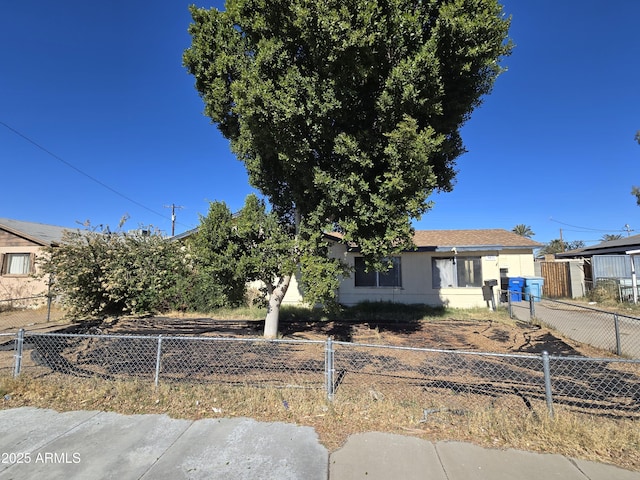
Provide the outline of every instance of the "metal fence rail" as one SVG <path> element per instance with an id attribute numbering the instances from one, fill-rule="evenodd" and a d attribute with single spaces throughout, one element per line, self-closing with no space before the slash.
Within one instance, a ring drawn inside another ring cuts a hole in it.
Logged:
<path id="1" fill-rule="evenodd" d="M 401 402 L 415 402 L 432 409 L 468 410 L 480 408 L 546 410 L 553 416 L 554 408 L 626 418 L 640 418 L 640 360 L 551 356 L 547 354 L 501 354 L 359 344 L 332 341 L 331 337 L 325 341 L 274 340 L 207 337 L 87 335 L 34 333 L 22 330 L 12 337 L 16 346 L 11 350 L 0 351 L 0 371 L 17 375 L 40 375 L 61 374 L 67 376 L 113 379 L 139 378 L 154 382 L 179 382 L 212 383 L 253 387 L 300 388 L 325 391 L 329 400 L 347 399 L 352 395 L 369 395 L 374 401 L 386 398 Z"/>
<path id="2" fill-rule="evenodd" d="M 14 332 L 22 328 L 29 328 L 44 325 L 62 318 L 62 313 L 56 309 L 52 309 L 53 304 L 52 297 L 45 295 L 39 295 L 30 297 L 6 299 L 0 299 L 0 332 Z"/>
<path id="3" fill-rule="evenodd" d="M 511 318 L 516 317 L 521 320 L 537 320 L 569 337 L 574 340 L 623 356 L 640 360 L 640 318 L 598 309 L 594 307 L 545 298 L 539 298 L 532 295 L 522 301 L 513 301 L 509 294 L 508 306 Z"/>

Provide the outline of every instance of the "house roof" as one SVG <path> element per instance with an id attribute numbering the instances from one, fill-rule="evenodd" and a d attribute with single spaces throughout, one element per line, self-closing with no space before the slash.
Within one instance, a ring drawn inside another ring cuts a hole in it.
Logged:
<path id="1" fill-rule="evenodd" d="M 0 228 L 44 246 L 61 242 L 64 231 L 69 230 L 68 228 L 38 223 L 22 221 L 4 218 L 0 218 Z"/>
<path id="2" fill-rule="evenodd" d="M 573 257 L 589 257 L 593 255 L 612 254 L 625 254 L 625 252 L 629 250 L 640 249 L 640 235 L 632 235 L 634 236 L 625 237 L 620 239 L 602 242 L 598 244 L 566 252 L 556 254 L 556 257 L 562 258 Z"/>
<path id="3" fill-rule="evenodd" d="M 502 229 L 479 229 L 475 230 L 419 230 L 414 233 L 414 242 L 417 247 L 455 247 L 459 248 L 470 247 L 492 247 L 497 246 L 515 248 L 537 248 L 543 246 L 540 243 L 506 230 Z"/>
<path id="4" fill-rule="evenodd" d="M 474 250 L 529 249 L 543 247 L 541 243 L 503 229 L 478 229 L 474 230 L 417 230 L 414 234 L 413 241 L 418 250 L 429 251 L 450 251 L 455 247 L 457 251 Z M 341 241 L 342 235 L 331 232 L 327 235 Z"/>
<path id="5" fill-rule="evenodd" d="M 194 228 L 186 231 L 179 234 L 177 234 L 169 238 L 170 241 L 176 241 L 184 239 L 189 237 L 198 233 L 199 229 L 199 226 Z"/>

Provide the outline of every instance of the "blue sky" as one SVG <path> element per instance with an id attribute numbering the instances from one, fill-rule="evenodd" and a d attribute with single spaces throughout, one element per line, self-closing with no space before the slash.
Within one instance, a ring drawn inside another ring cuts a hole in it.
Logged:
<path id="1" fill-rule="evenodd" d="M 203 104 L 181 62 L 182 51 L 190 45 L 188 1 L 112 1 L 107 2 L 24 0 L 2 4 L 0 20 L 0 164 L 2 171 L 0 217 L 73 227 L 83 221 L 116 227 L 122 215 L 130 215 L 125 230 L 148 224 L 171 233 L 170 204 L 178 205 L 176 234 L 196 226 L 212 200 L 223 200 L 236 211 L 251 190 L 243 165 L 230 154 L 228 143 L 202 113 Z M 632 185 L 640 185 L 640 147 L 633 138 L 640 125 L 640 37 L 637 26 L 640 2 L 633 0 L 598 1 L 594 0 L 503 0 L 505 12 L 513 17 L 510 35 L 517 47 L 503 63 L 508 69 L 461 131 L 468 153 L 459 158 L 457 184 L 451 193 L 433 195 L 434 209 L 414 224 L 417 229 L 511 228 L 520 222 L 532 227 L 537 241 L 546 242 L 559 237 L 594 244 L 604 233 L 624 233 L 625 224 L 640 234 L 640 209 L 630 192 Z M 222 8 L 224 2 L 217 0 L 200 6 Z"/>

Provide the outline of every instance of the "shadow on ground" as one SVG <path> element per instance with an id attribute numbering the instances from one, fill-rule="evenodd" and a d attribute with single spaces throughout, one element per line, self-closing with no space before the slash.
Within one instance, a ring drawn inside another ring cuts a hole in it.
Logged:
<path id="1" fill-rule="evenodd" d="M 280 329 L 283 336 L 294 336 L 298 333 L 313 331 L 315 333 L 333 337 L 337 341 L 352 342 L 354 327 L 365 326 L 380 333 L 387 332 L 402 334 L 410 334 L 419 331 L 422 327 L 422 321 L 426 318 L 445 318 L 446 311 L 444 307 L 435 307 L 424 305 L 401 305 L 383 302 L 360 303 L 357 307 L 342 307 L 338 310 L 328 313 L 315 310 L 311 311 L 304 308 L 288 307 L 281 312 Z"/>

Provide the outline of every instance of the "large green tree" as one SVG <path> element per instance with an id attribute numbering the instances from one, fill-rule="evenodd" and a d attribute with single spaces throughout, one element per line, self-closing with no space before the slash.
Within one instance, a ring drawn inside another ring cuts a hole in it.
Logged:
<path id="1" fill-rule="evenodd" d="M 207 216 L 201 216 L 197 234 L 193 236 L 188 244 L 189 250 L 188 254 L 194 269 L 193 284 L 190 290 L 197 296 L 194 300 L 206 310 L 217 308 L 223 306 L 238 306 L 244 302 L 246 283 L 243 273 L 238 268 L 238 264 L 241 253 L 239 245 L 230 239 L 234 234 L 234 217 L 231 211 L 224 202 L 211 202 Z"/>
<path id="2" fill-rule="evenodd" d="M 223 286 L 223 298 L 236 305 L 243 301 L 247 282 L 259 281 L 268 298 L 268 311 L 264 334 L 269 337 L 277 336 L 277 320 L 282 300 L 288 289 L 292 275 L 297 271 L 306 273 L 303 277 L 315 279 L 311 282 L 300 282 L 307 300 L 312 304 L 318 302 L 331 303 L 334 298 L 339 276 L 344 270 L 339 260 L 329 258 L 326 251 L 316 249 L 301 255 L 296 252 L 299 244 L 289 230 L 292 225 L 282 221 L 275 212 L 267 210 L 265 203 L 252 193 L 246 199 L 242 209 L 233 215 L 225 202 L 211 202 L 208 216 L 202 217 L 198 231 L 190 245 L 194 264 L 198 274 L 197 278 L 208 278 L 211 286 Z"/>
<path id="3" fill-rule="evenodd" d="M 331 224 L 342 232 L 346 241 L 356 243 L 372 268 L 384 269 L 385 258 L 412 246 L 412 219 L 419 218 L 433 206 L 428 197 L 436 190 L 452 190 L 456 158 L 465 152 L 459 130 L 490 89 L 501 70 L 500 59 L 511 51 L 508 36 L 509 20 L 496 0 L 227 0 L 225 10 L 192 8 L 191 47 L 184 52 L 184 64 L 196 80 L 196 88 L 205 102 L 205 112 L 218 126 L 238 158 L 245 163 L 251 184 L 264 193 L 281 223 L 290 223 L 289 232 L 296 242 L 292 265 L 303 259 L 303 284 L 314 286 L 315 281 L 305 275 L 328 273 L 316 265 L 317 254 L 327 249 L 320 232 Z"/>

